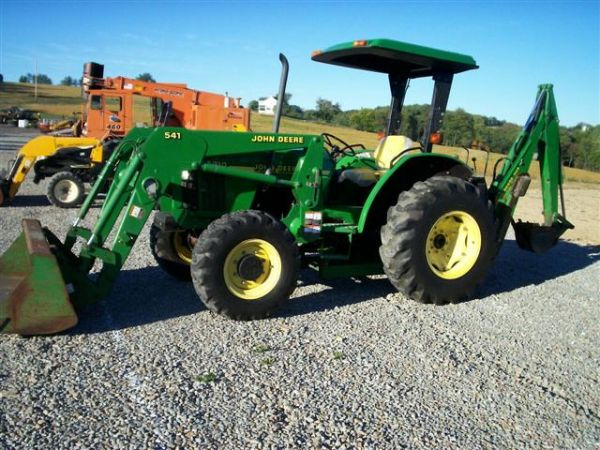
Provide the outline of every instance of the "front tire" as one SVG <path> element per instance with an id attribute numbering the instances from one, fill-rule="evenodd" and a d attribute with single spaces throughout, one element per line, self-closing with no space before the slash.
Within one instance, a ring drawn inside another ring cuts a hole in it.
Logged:
<path id="1" fill-rule="evenodd" d="M 152 254 L 159 266 L 167 273 L 178 280 L 183 281 L 191 281 L 190 265 L 192 260 L 192 250 L 187 238 L 187 233 L 179 231 L 164 231 L 152 224 L 150 231 L 150 245 Z"/>
<path id="2" fill-rule="evenodd" d="M 52 204 L 61 208 L 73 208 L 79 206 L 82 202 L 85 196 L 85 189 L 83 181 L 76 175 L 71 172 L 65 171 L 56 174 L 52 177 L 48 186 L 47 197 Z"/>
<path id="3" fill-rule="evenodd" d="M 192 277 L 196 291 L 209 310 L 237 320 L 250 320 L 268 317 L 287 300 L 296 287 L 300 263 L 298 247 L 289 231 L 278 221 L 270 215 L 261 211 L 250 210 L 225 215 L 211 224 L 201 235 L 193 251 Z"/>
<path id="4" fill-rule="evenodd" d="M 381 228 L 381 241 L 380 254 L 385 271 L 390 281 L 398 290 L 416 301 L 424 303 L 446 304 L 465 300 L 473 294 L 476 288 L 484 279 L 493 260 L 495 252 L 494 236 L 495 230 L 491 209 L 474 185 L 459 178 L 447 176 L 435 176 L 423 182 L 416 183 L 411 189 L 400 194 L 397 204 L 388 209 L 387 224 Z"/>

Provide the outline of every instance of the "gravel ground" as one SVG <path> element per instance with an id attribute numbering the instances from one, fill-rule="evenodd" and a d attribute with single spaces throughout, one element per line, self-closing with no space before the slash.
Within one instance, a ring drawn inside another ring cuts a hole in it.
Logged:
<path id="1" fill-rule="evenodd" d="M 304 273 L 291 303 L 275 319 L 238 323 L 210 313 L 202 306 L 190 284 L 175 281 L 155 266 L 145 232 L 140 238 L 110 297 L 80 313 L 80 325 L 65 334 L 49 337 L 0 336 L 0 449 L 120 449 L 373 448 L 556 448 L 597 449 L 600 444 L 600 328 L 600 248 L 564 242 L 543 256 L 521 252 L 512 239 L 507 241 L 478 299 L 461 304 L 442 307 L 418 305 L 395 292 L 384 277 L 321 283 L 310 270 Z M 26 183 L 11 207 L 0 208 L 0 252 L 19 234 L 21 217 L 34 217 L 62 236 L 77 212 L 51 207 L 45 199 L 45 186 Z M 14 154 L 0 150 L 0 166 Z"/>

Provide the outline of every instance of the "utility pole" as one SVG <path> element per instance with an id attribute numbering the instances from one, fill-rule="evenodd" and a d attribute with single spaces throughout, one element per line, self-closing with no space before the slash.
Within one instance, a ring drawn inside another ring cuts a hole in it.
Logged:
<path id="1" fill-rule="evenodd" d="M 34 96 L 36 101 L 37 101 L 38 85 L 37 87 L 38 70 L 37 61 L 37 57 L 35 60 L 34 80 Z"/>

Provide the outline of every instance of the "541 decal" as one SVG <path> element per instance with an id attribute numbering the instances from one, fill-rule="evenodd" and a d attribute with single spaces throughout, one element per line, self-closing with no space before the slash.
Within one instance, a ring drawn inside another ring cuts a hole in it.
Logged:
<path id="1" fill-rule="evenodd" d="M 170 132 L 166 131 L 168 132 L 164 132 L 164 139 L 169 140 L 180 140 L 181 138 L 181 132 Z"/>

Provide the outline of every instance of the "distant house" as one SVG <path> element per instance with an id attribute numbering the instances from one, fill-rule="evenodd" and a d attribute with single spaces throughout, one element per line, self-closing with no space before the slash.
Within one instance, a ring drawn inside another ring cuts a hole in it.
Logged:
<path id="1" fill-rule="evenodd" d="M 258 103 L 258 113 L 265 115 L 275 115 L 275 110 L 277 103 L 277 99 L 273 96 L 267 97 L 259 98 Z"/>

